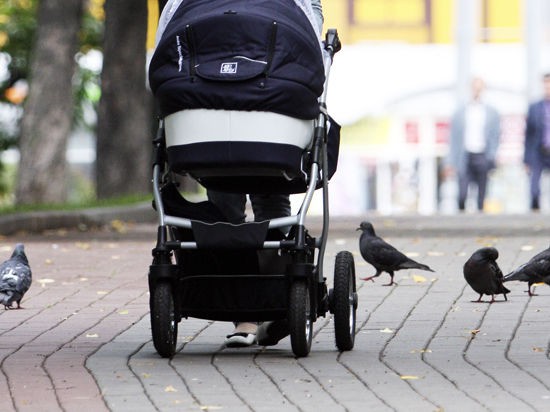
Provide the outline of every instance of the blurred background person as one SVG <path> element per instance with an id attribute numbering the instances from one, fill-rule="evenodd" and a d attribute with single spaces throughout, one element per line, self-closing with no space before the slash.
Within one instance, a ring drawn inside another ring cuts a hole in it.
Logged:
<path id="1" fill-rule="evenodd" d="M 550 167 L 550 72 L 543 76 L 544 98 L 530 105 L 527 115 L 525 137 L 524 161 L 530 176 L 530 204 L 531 210 L 536 211 L 540 209 L 540 181 L 543 170 Z"/>
<path id="2" fill-rule="evenodd" d="M 500 116 L 495 108 L 483 102 L 482 96 L 485 85 L 481 78 L 476 77 L 471 80 L 471 100 L 465 105 L 459 107 L 452 117 L 449 152 L 446 164 L 446 176 L 456 175 L 458 179 L 458 209 L 464 212 L 470 184 L 474 183 L 477 187 L 477 210 L 483 211 L 489 171 L 495 167 L 495 160 L 500 138 Z"/>

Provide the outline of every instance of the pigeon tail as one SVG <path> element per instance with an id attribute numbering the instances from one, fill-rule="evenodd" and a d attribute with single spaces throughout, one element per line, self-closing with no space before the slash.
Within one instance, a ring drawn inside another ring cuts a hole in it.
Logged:
<path id="1" fill-rule="evenodd" d="M 528 281 L 531 279 L 528 275 L 521 271 L 514 271 L 505 276 L 502 280 L 504 282 L 513 281 L 517 280 L 518 281 Z"/>

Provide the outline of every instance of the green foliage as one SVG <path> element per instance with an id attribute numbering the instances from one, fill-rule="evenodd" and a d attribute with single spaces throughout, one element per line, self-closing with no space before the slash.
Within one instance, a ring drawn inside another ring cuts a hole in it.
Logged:
<path id="1" fill-rule="evenodd" d="M 22 99 L 10 98 L 12 94 L 6 93 L 17 81 L 25 83 L 29 77 L 31 56 L 37 24 L 37 8 L 39 0 L 0 0 L 0 65 L 4 61 L 8 62 L 7 69 L 8 73 L 5 78 L 0 77 L 0 111 L 8 114 L 9 124 L 5 123 L 0 115 L 0 153 L 8 148 L 16 145 L 19 131 L 19 123 L 22 116 Z M 75 105 L 74 118 L 74 126 L 93 129 L 95 118 L 94 114 L 99 98 L 99 87 L 100 70 L 79 65 L 74 80 Z M 100 50 L 103 32 L 102 0 L 87 0 L 80 36 L 80 56 L 93 50 Z M 0 198 L 13 186 L 5 184 L 4 167 L 0 162 Z"/>
<path id="2" fill-rule="evenodd" d="M 10 75 L 9 83 L 13 83 L 15 80 L 28 77 L 30 55 L 36 26 L 36 12 L 37 0 L 3 0 L 0 4 L 0 49 L 9 55 L 9 63 L 8 68 Z M 1 93 L 0 100 L 6 101 L 5 94 Z"/>

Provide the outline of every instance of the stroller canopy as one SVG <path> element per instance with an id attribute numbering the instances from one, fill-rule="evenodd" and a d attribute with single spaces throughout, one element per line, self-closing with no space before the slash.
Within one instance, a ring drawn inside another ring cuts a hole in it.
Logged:
<path id="1" fill-rule="evenodd" d="M 322 94 L 325 79 L 322 55 L 317 36 L 308 18 L 293 0 L 183 0 L 163 32 L 151 61 L 149 69 L 149 79 L 152 90 L 159 103 L 162 117 L 186 109 L 211 109 L 265 111 L 282 114 L 302 119 L 314 119 L 319 113 L 318 97 Z"/>

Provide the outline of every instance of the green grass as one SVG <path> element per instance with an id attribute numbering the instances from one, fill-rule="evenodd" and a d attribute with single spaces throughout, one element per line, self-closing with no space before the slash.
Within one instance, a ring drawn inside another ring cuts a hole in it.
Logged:
<path id="1" fill-rule="evenodd" d="M 60 204 L 50 204 L 28 205 L 19 206 L 9 205 L 0 207 L 0 215 L 5 215 L 17 213 L 48 211 L 72 211 L 93 208 L 106 207 L 129 206 L 134 205 L 152 200 L 152 194 L 141 194 L 139 195 L 130 195 L 100 200 L 94 200 L 82 202 L 71 202 Z"/>

